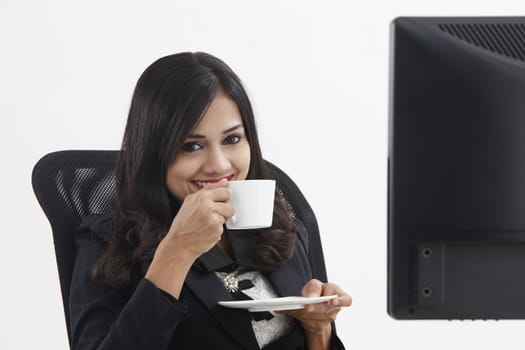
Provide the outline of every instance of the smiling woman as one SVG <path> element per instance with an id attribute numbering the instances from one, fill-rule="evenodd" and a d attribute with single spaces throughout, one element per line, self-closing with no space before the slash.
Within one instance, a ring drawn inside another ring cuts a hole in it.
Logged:
<path id="1" fill-rule="evenodd" d="M 195 129 L 187 138 L 174 162 L 169 166 L 167 176 L 167 186 L 169 190 L 177 199 L 182 200 L 188 195 L 201 189 L 207 184 L 218 182 L 222 179 L 231 180 L 245 180 L 248 174 L 250 163 L 250 145 L 245 136 L 242 119 L 235 102 L 223 93 L 219 93 L 213 100 Z"/>
<path id="2" fill-rule="evenodd" d="M 279 191 L 275 192 L 272 227 L 233 232 L 223 226 L 234 213 L 227 184 L 229 180 L 266 179 L 270 177 L 260 150 L 252 108 L 239 79 L 225 63 L 210 55 L 202 53 L 180 53 L 159 59 L 145 70 L 138 82 L 133 95 L 116 174 L 117 198 L 111 216 L 89 216 L 80 226 L 76 239 L 78 252 L 73 275 L 70 299 L 72 345 L 74 349 L 330 349 L 344 348 L 331 326 L 341 308 L 350 305 L 351 299 L 339 286 L 313 279 L 304 242 L 309 235 L 302 223 L 292 218 Z M 307 297 L 337 295 L 334 299 L 316 305 L 306 303 L 305 310 L 290 310 L 272 314 L 222 308 L 217 303 L 224 300 L 301 295 Z M 228 288 L 226 280 L 235 282 L 236 289 Z"/>

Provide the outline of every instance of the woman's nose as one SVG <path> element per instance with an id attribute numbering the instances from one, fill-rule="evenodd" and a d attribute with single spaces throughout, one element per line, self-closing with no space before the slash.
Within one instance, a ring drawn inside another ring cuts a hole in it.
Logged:
<path id="1" fill-rule="evenodd" d="M 231 163 L 227 154 L 220 148 L 216 148 L 210 150 L 206 163 L 204 167 L 206 172 L 211 174 L 215 174 L 222 175 L 231 168 Z"/>

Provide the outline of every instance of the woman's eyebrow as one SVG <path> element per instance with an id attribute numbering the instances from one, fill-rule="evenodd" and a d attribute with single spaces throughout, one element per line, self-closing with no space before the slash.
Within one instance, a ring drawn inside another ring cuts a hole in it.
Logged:
<path id="1" fill-rule="evenodd" d="M 223 134 L 225 134 L 235 130 L 243 126 L 242 124 L 239 124 L 234 126 L 230 128 L 227 128 L 229 129 L 223 131 Z"/>
<path id="2" fill-rule="evenodd" d="M 242 124 L 238 124 L 223 131 L 222 134 L 226 134 L 235 130 L 244 126 Z M 186 138 L 197 139 L 201 139 L 206 137 L 205 135 L 199 134 L 191 134 Z"/>

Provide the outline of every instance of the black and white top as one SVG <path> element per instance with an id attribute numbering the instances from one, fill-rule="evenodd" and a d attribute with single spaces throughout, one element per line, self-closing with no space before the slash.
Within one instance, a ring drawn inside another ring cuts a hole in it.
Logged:
<path id="1" fill-rule="evenodd" d="M 280 313 L 271 313 L 274 317 L 270 319 L 262 319 L 258 320 L 252 319 L 251 322 L 257 342 L 260 348 L 262 348 L 285 335 L 290 331 L 293 325 L 293 321 L 291 317 Z M 254 300 L 259 300 L 279 297 L 264 275 L 257 271 L 251 270 L 253 271 L 238 272 L 238 270 L 234 273 L 237 280 L 250 280 L 254 286 L 247 289 L 243 289 L 242 292 Z M 231 273 L 225 272 L 216 272 L 219 278 L 223 279 Z"/>

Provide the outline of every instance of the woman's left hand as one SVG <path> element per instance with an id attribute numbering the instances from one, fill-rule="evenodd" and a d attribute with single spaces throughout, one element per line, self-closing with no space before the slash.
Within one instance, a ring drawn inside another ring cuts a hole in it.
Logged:
<path id="1" fill-rule="evenodd" d="M 281 313 L 289 315 L 299 320 L 303 328 L 307 334 L 312 336 L 325 334 L 331 334 L 331 322 L 335 320 L 342 307 L 347 307 L 351 305 L 352 301 L 351 297 L 342 290 L 337 284 L 331 283 L 324 283 L 316 279 L 311 279 L 303 288 L 301 294 L 305 297 L 315 297 L 332 295 L 336 295 L 339 297 L 323 303 L 306 305 L 304 309 L 296 310 L 279 311 Z"/>

